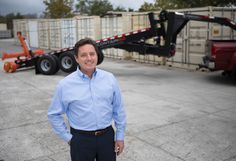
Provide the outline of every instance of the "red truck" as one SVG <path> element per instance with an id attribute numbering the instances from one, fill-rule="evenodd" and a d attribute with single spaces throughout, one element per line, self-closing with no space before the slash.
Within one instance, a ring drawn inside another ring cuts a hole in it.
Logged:
<path id="1" fill-rule="evenodd" d="M 98 47 L 101 51 L 108 48 L 116 48 L 125 50 L 129 52 L 137 52 L 140 54 L 149 54 L 166 57 L 171 57 L 175 55 L 176 47 L 176 40 L 179 33 L 183 28 L 190 20 L 211 23 L 217 23 L 221 25 L 227 26 L 236 31 L 236 23 L 231 20 L 227 18 L 221 17 L 216 17 L 183 13 L 162 11 L 157 19 L 154 18 L 154 13 L 149 13 L 150 28 L 146 28 L 144 29 L 118 35 L 96 41 Z M 75 70 L 77 66 L 75 59 L 73 55 L 74 51 L 73 47 L 69 48 L 65 48 L 57 51 L 53 51 L 42 55 L 32 54 L 32 57 L 24 58 L 22 59 L 18 57 L 14 62 L 5 62 L 5 68 L 6 72 L 10 71 L 13 72 L 18 68 L 35 66 L 35 72 L 43 74 L 50 75 L 54 74 L 60 69 L 66 72 L 71 72 Z M 212 70 L 222 70 L 226 73 L 230 75 L 235 75 L 236 63 L 236 42 L 231 40 L 223 40 L 218 41 L 216 40 L 212 40 L 209 45 L 211 48 L 211 53 L 203 58 L 203 63 L 199 66 L 208 68 Z M 150 44 L 145 41 L 151 38 L 154 40 L 155 44 Z M 101 59 L 103 59 L 103 53 L 102 55 Z M 100 59 L 99 62 L 103 62 Z"/>
<path id="2" fill-rule="evenodd" d="M 232 76 L 232 77 L 236 78 L 236 40 L 210 40 L 208 44 L 209 46 L 209 53 L 204 57 L 203 58 L 203 64 L 199 65 L 201 67 L 205 67 L 211 70 L 212 71 L 216 71 L 221 70 L 223 71 L 222 75 Z"/>

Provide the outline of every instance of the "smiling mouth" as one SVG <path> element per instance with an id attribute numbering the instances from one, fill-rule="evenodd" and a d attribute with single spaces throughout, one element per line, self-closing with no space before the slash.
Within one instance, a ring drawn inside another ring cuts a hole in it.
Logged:
<path id="1" fill-rule="evenodd" d="M 94 62 L 88 62 L 84 64 L 88 66 L 93 66 L 94 64 Z"/>

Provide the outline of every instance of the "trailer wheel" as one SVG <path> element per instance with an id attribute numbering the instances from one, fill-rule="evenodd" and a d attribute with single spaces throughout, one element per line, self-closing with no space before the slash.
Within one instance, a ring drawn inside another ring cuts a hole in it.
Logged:
<path id="1" fill-rule="evenodd" d="M 68 73 L 75 71 L 77 68 L 77 63 L 74 57 L 74 55 L 69 52 L 66 52 L 62 53 L 59 57 L 59 62 L 60 60 L 59 66 L 60 64 L 60 69 L 65 72 Z"/>
<path id="2" fill-rule="evenodd" d="M 46 75 L 51 75 L 55 74 L 58 70 L 58 68 L 59 70 L 58 65 L 55 58 L 53 57 L 55 56 L 49 55 L 44 55 L 40 57 L 37 62 L 37 67 L 39 72 Z"/>
<path id="3" fill-rule="evenodd" d="M 52 56 L 54 59 L 56 63 L 56 67 L 55 72 L 56 74 L 58 72 L 60 68 L 59 64 L 60 64 L 59 58 L 55 55 L 52 55 Z"/>

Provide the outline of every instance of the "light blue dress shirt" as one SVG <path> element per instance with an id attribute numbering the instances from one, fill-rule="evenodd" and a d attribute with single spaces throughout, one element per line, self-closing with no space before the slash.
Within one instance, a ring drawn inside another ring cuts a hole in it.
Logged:
<path id="1" fill-rule="evenodd" d="M 91 79 L 86 75 L 82 73 L 79 69 L 66 77 L 58 83 L 52 102 L 48 110 L 48 117 L 51 124 L 55 132 L 63 139 L 67 142 L 71 140 L 72 136 L 67 127 L 63 118 L 63 114 L 67 114 L 68 121 L 70 126 L 75 129 L 91 131 L 94 130 L 103 129 L 111 125 L 113 119 L 115 124 L 116 130 L 116 140 L 124 140 L 124 136 L 126 123 L 126 116 L 125 112 L 122 98 L 118 84 L 113 74 L 100 69 L 96 69 Z"/>

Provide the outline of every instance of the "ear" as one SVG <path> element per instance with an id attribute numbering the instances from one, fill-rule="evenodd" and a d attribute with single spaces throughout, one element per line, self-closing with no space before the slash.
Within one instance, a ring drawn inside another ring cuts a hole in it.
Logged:
<path id="1" fill-rule="evenodd" d="M 101 49 L 98 48 L 98 53 L 97 51 L 98 59 L 97 65 L 101 64 L 103 62 L 104 56 L 104 55 Z"/>
<path id="2" fill-rule="evenodd" d="M 74 55 L 74 58 L 77 64 L 79 64 L 78 60 L 78 56 L 76 55 Z"/>

